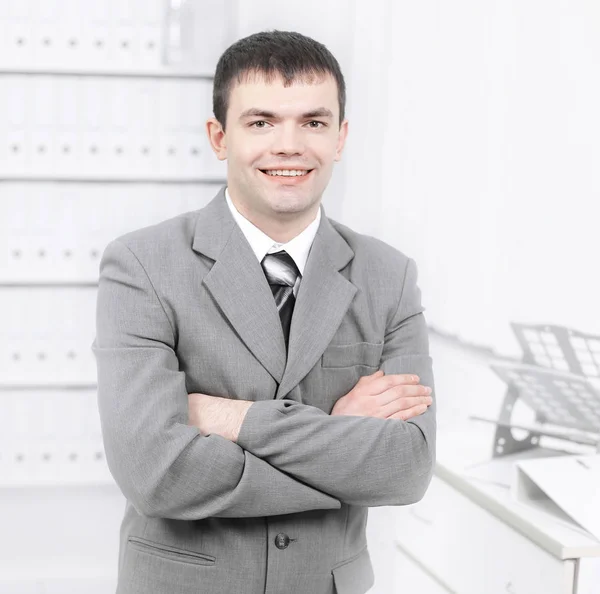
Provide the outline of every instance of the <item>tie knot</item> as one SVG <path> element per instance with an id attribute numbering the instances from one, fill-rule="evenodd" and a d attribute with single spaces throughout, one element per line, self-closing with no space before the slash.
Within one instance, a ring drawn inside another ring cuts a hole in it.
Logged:
<path id="1" fill-rule="evenodd" d="M 261 264 L 270 285 L 282 285 L 294 287 L 300 272 L 291 256 L 284 250 L 265 255 Z"/>

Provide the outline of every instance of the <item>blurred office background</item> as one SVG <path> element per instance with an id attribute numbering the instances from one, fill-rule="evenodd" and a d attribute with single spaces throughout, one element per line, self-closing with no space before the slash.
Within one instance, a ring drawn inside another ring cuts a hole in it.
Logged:
<path id="1" fill-rule="evenodd" d="M 96 368 L 90 346 L 95 333 L 95 301 L 99 259 L 107 242 L 123 233 L 206 205 L 226 179 L 226 164 L 215 159 L 203 127 L 211 112 L 212 77 L 219 54 L 236 39 L 264 29 L 296 30 L 325 43 L 339 60 L 348 85 L 349 142 L 322 200 L 327 215 L 359 231 L 383 239 L 416 260 L 431 340 L 441 438 L 440 465 L 425 501 L 409 508 L 371 508 L 367 536 L 377 579 L 371 593 L 594 594 L 600 593 L 600 541 L 581 526 L 523 509 L 511 499 L 512 466 L 505 464 L 504 474 L 464 478 L 446 452 L 476 452 L 481 464 L 500 453 L 497 420 L 510 387 L 489 365 L 527 360 L 514 325 L 529 326 L 531 340 L 557 356 L 527 363 L 557 371 L 580 387 L 588 406 L 588 443 L 567 440 L 575 453 L 594 453 L 594 428 L 600 425 L 597 385 L 600 365 L 600 294 L 597 267 L 600 197 L 600 7 L 595 1 L 515 0 L 403 0 L 274 2 L 267 0 L 0 0 L 0 551 L 0 594 L 109 593 L 116 586 L 118 531 L 125 503 L 106 466 L 96 406 Z M 560 364 L 569 338 L 581 342 L 579 369 Z M 516 399 L 520 423 L 536 421 L 536 408 Z"/>

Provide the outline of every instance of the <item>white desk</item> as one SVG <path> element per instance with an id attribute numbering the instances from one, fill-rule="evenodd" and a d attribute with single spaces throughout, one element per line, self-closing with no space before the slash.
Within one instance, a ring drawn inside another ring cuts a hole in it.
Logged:
<path id="1" fill-rule="evenodd" d="M 414 505 L 395 508 L 397 547 L 450 592 L 466 594 L 600 594 L 600 542 L 575 525 L 559 521 L 544 513 L 512 500 L 508 486 L 513 457 L 507 457 L 490 463 L 493 426 L 470 421 L 450 430 L 447 426 L 438 435 L 438 460 L 432 484 L 422 501 Z"/>

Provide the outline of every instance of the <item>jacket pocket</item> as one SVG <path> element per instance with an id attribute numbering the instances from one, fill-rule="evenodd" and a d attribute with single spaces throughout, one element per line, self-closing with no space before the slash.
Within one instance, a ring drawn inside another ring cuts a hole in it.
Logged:
<path id="1" fill-rule="evenodd" d="M 373 568 L 367 545 L 355 556 L 335 566 L 332 570 L 335 586 L 338 594 L 364 594 L 373 586 L 375 581 Z"/>
<path id="2" fill-rule="evenodd" d="M 216 557 L 207 554 L 181 549 L 167 545 L 154 542 L 140 537 L 130 536 L 128 539 L 129 545 L 136 549 L 167 559 L 180 561 L 193 564 L 206 566 L 215 565 Z"/>
<path id="3" fill-rule="evenodd" d="M 321 366 L 331 368 L 344 367 L 348 367 L 356 365 L 362 365 L 372 367 L 377 367 L 379 366 L 384 343 L 358 342 L 360 343 L 329 345 L 322 354 L 321 361 Z"/>

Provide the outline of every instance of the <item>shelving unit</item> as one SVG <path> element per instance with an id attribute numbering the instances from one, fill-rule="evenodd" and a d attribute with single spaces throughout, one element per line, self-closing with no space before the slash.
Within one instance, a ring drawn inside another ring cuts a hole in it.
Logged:
<path id="1" fill-rule="evenodd" d="M 180 3 L 155 0 L 70 2 L 50 2 L 12 2 L 0 4 L 0 492 L 4 540 L 0 538 L 0 592 L 106 592 L 115 586 L 118 530 L 125 502 L 106 464 L 96 397 L 96 368 L 91 346 L 95 333 L 95 306 L 100 258 L 107 243 L 122 234 L 204 206 L 226 181 L 226 164 L 217 160 L 206 138 L 205 120 L 212 115 L 212 80 L 217 58 L 234 37 L 235 22 L 228 18 L 233 5 L 229 0 Z M 83 508 L 96 505 L 93 514 Z"/>

